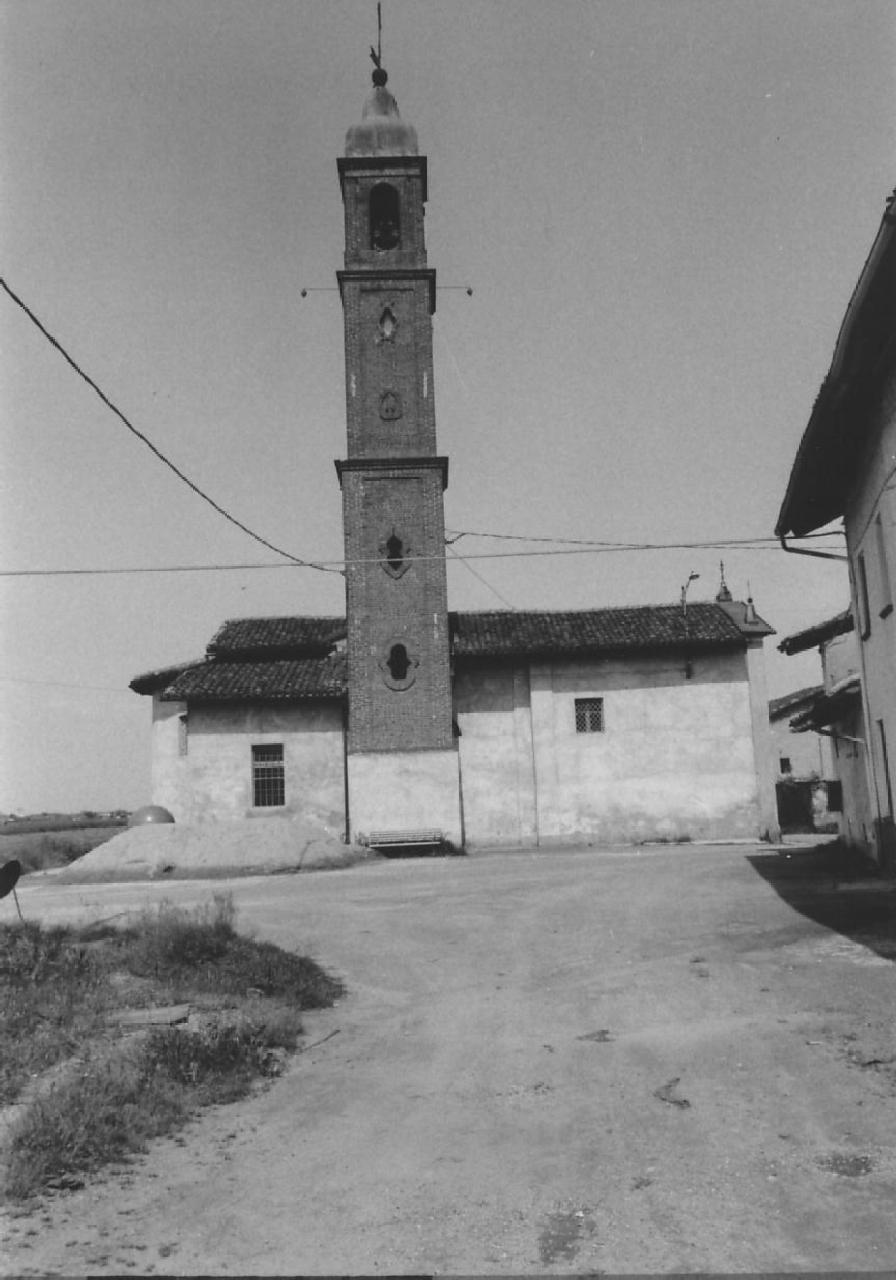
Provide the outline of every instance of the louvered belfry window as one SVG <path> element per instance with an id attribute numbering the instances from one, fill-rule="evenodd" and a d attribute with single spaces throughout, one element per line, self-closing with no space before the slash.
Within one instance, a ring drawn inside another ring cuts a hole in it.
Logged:
<path id="1" fill-rule="evenodd" d="M 253 784 L 253 807 L 276 807 L 285 805 L 285 785 L 284 752 L 283 744 L 267 744 L 252 746 Z"/>

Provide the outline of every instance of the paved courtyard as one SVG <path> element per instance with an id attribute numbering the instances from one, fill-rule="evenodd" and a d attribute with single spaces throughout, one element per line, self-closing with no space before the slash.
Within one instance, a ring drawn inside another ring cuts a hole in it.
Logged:
<path id="1" fill-rule="evenodd" d="M 334 1009 L 307 1017 L 306 1046 L 283 1078 L 243 1103 L 213 1111 L 127 1168 L 21 1216 L 5 1212 L 4 1274 L 159 1274 L 856 1270 L 896 1267 L 896 885 L 848 878 L 824 857 L 762 846 L 681 847 L 615 851 L 543 850 L 358 866 L 348 870 L 230 881 L 241 928 L 310 954 L 346 982 L 348 994 Z M 104 916 L 166 896 L 187 902 L 206 900 L 222 883 L 64 886 L 24 881 L 18 893 L 25 916 L 49 921 Z"/>

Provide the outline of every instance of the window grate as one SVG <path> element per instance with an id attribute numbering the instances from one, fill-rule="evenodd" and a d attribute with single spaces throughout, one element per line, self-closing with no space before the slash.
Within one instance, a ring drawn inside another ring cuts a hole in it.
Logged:
<path id="1" fill-rule="evenodd" d="M 278 807 L 285 805 L 285 784 L 284 751 L 282 744 L 268 744 L 252 747 L 253 781 L 253 807 Z"/>
<path id="2" fill-rule="evenodd" d="M 575 699 L 575 727 L 577 733 L 598 733 L 604 731 L 604 717 L 603 698 L 587 698 L 583 699 Z"/>

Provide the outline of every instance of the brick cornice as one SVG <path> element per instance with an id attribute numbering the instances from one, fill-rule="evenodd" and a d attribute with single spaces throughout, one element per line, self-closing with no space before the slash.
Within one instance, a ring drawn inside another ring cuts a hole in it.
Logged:
<path id="1" fill-rule="evenodd" d="M 388 283 L 412 280 L 424 280 L 429 284 L 430 314 L 434 314 L 436 307 L 436 272 L 434 268 L 420 267 L 402 267 L 395 266 L 370 268 L 360 267 L 336 271 L 337 279 L 341 298 L 344 303 L 344 284 L 349 283 L 365 283 L 375 281 Z"/>
<path id="2" fill-rule="evenodd" d="M 448 457 L 443 455 L 434 456 L 390 457 L 363 457 L 333 461 L 341 484 L 343 475 L 346 471 L 363 471 L 383 472 L 406 471 L 437 470 L 441 471 L 443 491 L 448 486 Z"/>

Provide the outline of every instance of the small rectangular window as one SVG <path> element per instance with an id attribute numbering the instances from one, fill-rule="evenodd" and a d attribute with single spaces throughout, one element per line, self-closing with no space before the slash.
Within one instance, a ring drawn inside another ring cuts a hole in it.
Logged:
<path id="1" fill-rule="evenodd" d="M 875 532 L 877 547 L 878 570 L 880 575 L 880 617 L 886 617 L 893 611 L 892 586 L 890 575 L 888 550 L 883 526 L 882 513 L 878 512 L 875 521 Z"/>
<path id="2" fill-rule="evenodd" d="M 868 584 L 865 557 L 864 552 L 860 552 L 857 557 L 856 566 L 856 589 L 858 601 L 860 637 L 865 640 L 869 635 L 871 628 Z"/>
<path id="3" fill-rule="evenodd" d="M 178 728 L 178 750 L 180 756 L 187 756 L 189 747 L 189 739 L 188 718 L 186 713 L 179 715 Z"/>
<path id="4" fill-rule="evenodd" d="M 284 749 L 282 744 L 252 745 L 253 785 L 253 807 L 276 807 L 285 805 L 285 786 Z"/>
<path id="5" fill-rule="evenodd" d="M 887 801 L 887 815 L 891 820 L 894 816 L 894 809 L 893 792 L 890 774 L 890 768 L 888 754 L 888 747 L 884 721 L 877 720 Z"/>
<path id="6" fill-rule="evenodd" d="M 780 771 L 782 775 L 788 775 L 792 773 L 792 764 L 790 758 L 782 756 L 780 759 Z"/>
<path id="7" fill-rule="evenodd" d="M 843 809 L 843 799 L 842 784 L 840 781 L 832 780 L 827 782 L 827 807 L 830 812 L 834 812 L 841 813 Z"/>
<path id="8" fill-rule="evenodd" d="M 575 727 L 577 733 L 595 733 L 602 732 L 604 728 L 603 698 L 585 698 L 583 699 L 575 699 Z"/>

